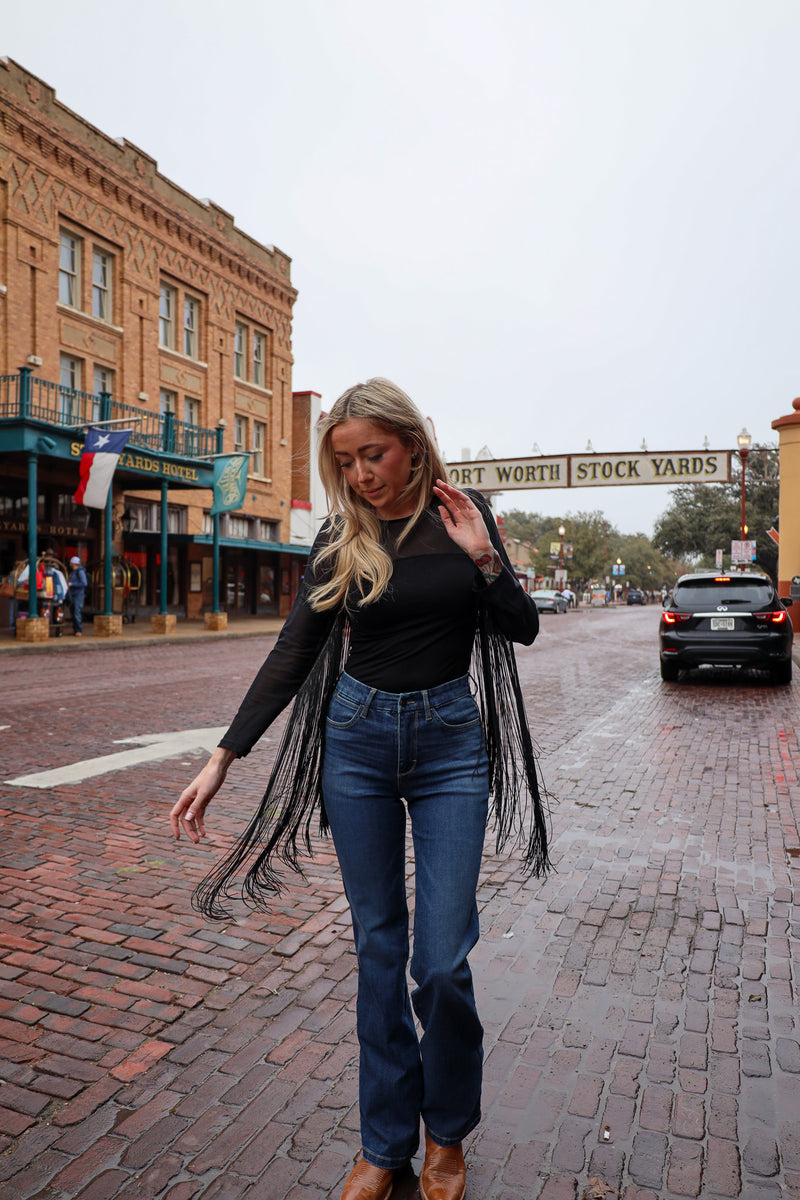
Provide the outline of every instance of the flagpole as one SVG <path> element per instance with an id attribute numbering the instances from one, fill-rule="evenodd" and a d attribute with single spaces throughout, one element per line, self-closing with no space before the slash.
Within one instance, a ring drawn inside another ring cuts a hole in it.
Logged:
<path id="1" fill-rule="evenodd" d="M 28 612 L 29 618 L 36 618 L 38 614 L 37 573 L 38 509 L 37 497 L 38 489 L 37 475 L 38 457 L 35 452 L 28 452 L 28 554 L 29 564 L 28 587 Z"/>
<path id="2" fill-rule="evenodd" d="M 214 513 L 213 518 L 213 563 L 212 586 L 212 613 L 218 614 L 220 610 L 219 605 L 219 552 L 220 548 L 219 543 L 219 513 Z"/>
<path id="3" fill-rule="evenodd" d="M 105 506 L 104 531 L 104 615 L 110 617 L 113 612 L 112 594 L 113 504 L 113 478 L 109 483 Z M 111 404 L 111 396 L 109 392 L 103 390 L 100 394 L 100 413 L 104 423 L 108 420 Z"/>
<path id="4" fill-rule="evenodd" d="M 113 611 L 112 600 L 112 536 L 113 514 L 112 510 L 113 498 L 113 487 L 109 485 L 104 514 L 104 615 L 111 616 Z"/>
<path id="5" fill-rule="evenodd" d="M 213 517 L 212 584 L 212 614 L 219 614 L 219 600 L 220 549 L 219 542 L 219 512 L 214 512 Z M 214 458 L 223 456 L 224 442 L 224 424 L 218 424 L 216 431 L 217 454 L 209 457 Z M 212 509 L 216 505 L 212 501 Z"/>
<path id="6" fill-rule="evenodd" d="M 161 517 L 160 546 L 160 615 L 167 615 L 167 590 L 168 574 L 167 570 L 168 542 L 168 506 L 167 502 L 168 486 L 166 479 L 161 481 L 161 501 L 160 505 Z"/>

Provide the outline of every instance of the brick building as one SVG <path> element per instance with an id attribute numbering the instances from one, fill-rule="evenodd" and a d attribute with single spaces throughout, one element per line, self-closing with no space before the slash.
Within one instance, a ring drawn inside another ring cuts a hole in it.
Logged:
<path id="1" fill-rule="evenodd" d="M 299 581 L 308 546 L 292 530 L 292 504 L 305 514 L 311 499 L 308 472 L 296 469 L 309 450 L 309 393 L 293 399 L 291 329 L 294 299 L 288 255 L 260 244 L 236 228 L 230 214 L 211 201 L 197 200 L 161 175 L 152 157 L 125 140 L 108 137 L 57 101 L 54 90 L 7 58 L 0 66 L 0 576 L 27 554 L 30 508 L 35 502 L 39 552 L 52 547 L 61 559 L 78 550 L 97 579 L 103 544 L 103 513 L 73 505 L 84 422 L 103 418 L 130 422 L 134 432 L 114 478 L 113 541 L 115 551 L 141 578 L 140 601 L 145 612 L 161 605 L 161 515 L 167 512 L 167 610 L 194 618 L 209 608 L 211 583 L 211 453 L 241 450 L 251 454 L 246 501 L 240 511 L 220 516 L 220 602 L 229 613 L 286 613 Z"/>

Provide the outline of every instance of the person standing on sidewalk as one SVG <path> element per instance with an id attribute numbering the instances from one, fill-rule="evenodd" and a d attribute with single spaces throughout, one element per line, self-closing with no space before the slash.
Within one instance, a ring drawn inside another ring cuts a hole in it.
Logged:
<path id="1" fill-rule="evenodd" d="M 79 556 L 73 556 L 70 560 L 68 582 L 68 599 L 71 611 L 74 636 L 82 637 L 82 615 L 86 590 L 88 585 L 86 573 Z"/>
<path id="2" fill-rule="evenodd" d="M 479 1122 L 483 1051 L 468 956 L 479 936 L 476 889 L 491 796 L 499 847 L 511 836 L 521 845 L 526 868 L 540 874 L 548 867 L 547 821 L 510 640 L 531 644 L 538 631 L 538 611 L 516 579 L 486 501 L 445 483 L 445 468 L 424 417 L 406 395 L 388 380 L 372 379 L 345 392 L 322 423 L 318 462 L 332 511 L 315 541 L 299 594 L 279 638 L 210 761 L 181 795 L 170 816 L 176 839 L 183 830 L 195 844 L 205 835 L 204 814 L 234 759 L 246 754 L 292 697 L 298 696 L 261 807 L 233 848 L 196 890 L 195 904 L 208 915 L 220 918 L 233 876 L 247 864 L 242 892 L 251 905 L 264 908 L 279 886 L 275 857 L 297 869 L 300 849 L 310 852 L 310 824 L 318 806 L 321 828 L 332 833 L 351 912 L 359 972 L 357 1015 L 362 1152 L 345 1184 L 341 1200 L 387 1200 L 418 1147 L 422 1118 L 427 1146 L 419 1183 L 422 1200 L 463 1200 L 467 1181 L 461 1141 Z M 409 999 L 406 977 L 410 935 L 405 880 L 406 818 L 410 819 L 415 858 L 414 948 L 409 969 L 417 985 Z"/>

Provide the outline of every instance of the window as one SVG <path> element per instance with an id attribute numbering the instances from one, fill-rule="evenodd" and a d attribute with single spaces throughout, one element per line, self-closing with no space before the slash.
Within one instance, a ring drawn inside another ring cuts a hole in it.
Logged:
<path id="1" fill-rule="evenodd" d="M 159 399 L 160 423 L 160 446 L 162 450 L 171 453 L 175 451 L 175 438 L 176 434 L 174 421 L 174 417 L 177 411 L 177 394 L 166 389 L 161 389 Z"/>
<path id="2" fill-rule="evenodd" d="M 184 296 L 184 322 L 183 353 L 187 356 L 195 359 L 199 358 L 198 345 L 199 311 L 199 301 L 189 296 Z"/>
<path id="3" fill-rule="evenodd" d="M 57 492 L 55 499 L 55 516 L 57 523 L 62 524 L 71 523 L 75 521 L 82 510 L 82 506 L 79 506 L 74 500 L 72 492 Z"/>
<path id="4" fill-rule="evenodd" d="M 227 536 L 234 538 L 249 538 L 250 534 L 250 522 L 248 518 L 227 514 Z"/>
<path id="5" fill-rule="evenodd" d="M 97 396 L 105 392 L 113 395 L 113 371 L 103 366 L 95 365 L 94 370 L 94 392 Z"/>
<path id="6" fill-rule="evenodd" d="M 247 335 L 247 327 L 237 321 L 235 328 L 234 361 L 234 374 L 237 378 L 246 379 L 246 357 Z"/>
<path id="7" fill-rule="evenodd" d="M 240 416 L 234 416 L 234 451 L 241 454 L 247 450 L 247 419 Z"/>
<path id="8" fill-rule="evenodd" d="M 244 380 L 264 389 L 267 385 L 267 333 L 252 326 L 243 320 L 237 319 L 235 324 L 234 343 L 234 376 L 238 379 Z"/>
<path id="9" fill-rule="evenodd" d="M 80 308 L 80 295 L 81 289 L 80 282 L 81 246 L 80 240 L 68 231 L 62 230 L 60 236 L 59 267 L 59 302 L 75 308 Z"/>
<path id="10" fill-rule="evenodd" d="M 80 389 L 82 361 L 62 353 L 60 362 L 59 420 L 64 423 L 71 423 L 79 417 L 79 398 L 75 393 Z"/>
<path id="11" fill-rule="evenodd" d="M 168 504 L 167 509 L 167 529 L 168 533 L 185 533 L 187 528 L 187 511 L 185 507 Z"/>
<path id="12" fill-rule="evenodd" d="M 161 505 L 157 502 L 126 500 L 126 509 L 134 521 L 133 532 L 146 532 L 155 533 L 160 532 L 161 522 Z M 187 528 L 186 508 L 181 506 L 168 504 L 167 509 L 167 532 L 172 533 L 185 533 Z"/>
<path id="13" fill-rule="evenodd" d="M 265 387 L 265 362 L 266 338 L 264 334 L 254 330 L 253 335 L 253 365 L 252 382 L 258 386 Z"/>
<path id="14" fill-rule="evenodd" d="M 253 448 L 252 465 L 251 469 L 253 473 L 260 476 L 264 476 L 264 456 L 265 434 L 265 426 L 263 422 L 254 421 L 253 426 Z"/>
<path id="15" fill-rule="evenodd" d="M 79 389 L 81 381 L 81 361 L 70 356 L 62 354 L 60 358 L 60 382 L 62 389 Z"/>
<path id="16" fill-rule="evenodd" d="M 95 365 L 94 370 L 94 386 L 93 384 L 94 399 L 92 405 L 92 420 L 101 420 L 101 406 L 99 397 L 103 392 L 113 396 L 113 371 L 103 366 Z"/>
<path id="17" fill-rule="evenodd" d="M 95 248 L 93 252 L 92 297 L 92 315 L 102 321 L 111 322 L 112 318 L 112 257 L 104 251 Z"/>
<path id="18" fill-rule="evenodd" d="M 184 420 L 187 424 L 194 425 L 199 425 L 200 409 L 200 401 L 196 399 L 186 398 L 184 404 Z"/>
<path id="19" fill-rule="evenodd" d="M 259 540 L 271 542 L 277 542 L 279 539 L 279 522 L 263 519 L 258 520 L 258 536 Z"/>
<path id="20" fill-rule="evenodd" d="M 173 349 L 175 345 L 175 322 L 176 290 L 172 286 L 162 283 L 160 293 L 159 316 L 159 345 Z"/>

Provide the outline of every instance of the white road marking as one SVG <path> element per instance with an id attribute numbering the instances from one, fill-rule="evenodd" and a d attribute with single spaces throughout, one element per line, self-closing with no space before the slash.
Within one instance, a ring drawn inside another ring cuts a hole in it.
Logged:
<path id="1" fill-rule="evenodd" d="M 135 743 L 137 748 L 64 765 L 50 770 L 19 777 L 5 781 L 12 785 L 42 789 L 67 784 L 73 784 L 103 774 L 124 769 L 143 763 L 174 757 L 201 750 L 211 753 L 228 727 L 222 726 L 137 736 L 118 740 L 116 744 Z"/>

